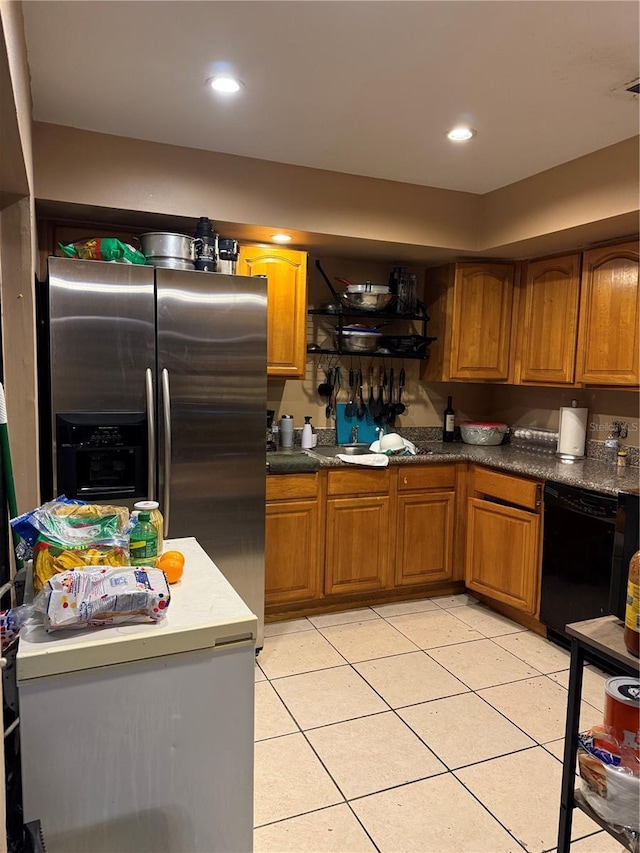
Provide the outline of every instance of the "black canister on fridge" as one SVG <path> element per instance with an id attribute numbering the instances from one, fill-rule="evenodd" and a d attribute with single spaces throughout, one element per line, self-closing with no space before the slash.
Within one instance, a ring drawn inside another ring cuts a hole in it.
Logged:
<path id="1" fill-rule="evenodd" d="M 239 244 L 235 239 L 219 238 L 218 243 L 218 255 L 217 272 L 228 274 L 235 274 L 239 250 Z"/>
<path id="2" fill-rule="evenodd" d="M 212 272 L 216 271 L 217 254 L 216 249 L 217 236 L 213 229 L 213 225 L 208 217 L 200 217 L 197 224 L 195 246 L 195 269 L 203 271 Z"/>

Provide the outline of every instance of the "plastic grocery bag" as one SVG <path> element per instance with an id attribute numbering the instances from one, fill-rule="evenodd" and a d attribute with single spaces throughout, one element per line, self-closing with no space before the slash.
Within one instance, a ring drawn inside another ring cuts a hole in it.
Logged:
<path id="1" fill-rule="evenodd" d="M 114 625 L 130 622 L 158 622 L 164 618 L 172 596 L 165 576 L 161 570 L 149 567 L 92 567 L 82 571 L 70 571 L 57 574 L 48 581 L 33 602 L 34 609 L 43 614 L 45 629 L 49 632 L 61 629 L 76 629 Z"/>
<path id="2" fill-rule="evenodd" d="M 130 245 L 122 242 L 115 238 L 103 237 L 105 238 L 94 238 L 65 245 L 61 243 L 58 244 L 63 253 L 68 257 L 89 260 L 113 261 L 141 265 L 147 263 L 144 254 Z"/>
<path id="3" fill-rule="evenodd" d="M 581 791 L 586 801 L 601 818 L 617 826 L 633 832 L 640 831 L 640 814 L 638 808 L 640 797 L 640 759 L 637 753 L 617 741 L 615 737 L 603 727 L 598 726 L 579 734 L 578 765 L 581 782 Z"/>
<path id="4" fill-rule="evenodd" d="M 11 523 L 33 547 L 33 577 L 34 591 L 38 592 L 53 575 L 73 569 L 84 569 L 88 566 L 126 566 L 130 564 L 128 531 L 130 527 L 129 511 L 126 507 L 96 505 L 71 502 L 62 497 L 47 503 L 32 512 L 14 519 Z"/>

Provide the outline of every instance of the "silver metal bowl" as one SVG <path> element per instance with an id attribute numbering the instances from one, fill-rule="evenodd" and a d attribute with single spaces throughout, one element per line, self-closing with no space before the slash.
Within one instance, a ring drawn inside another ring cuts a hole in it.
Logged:
<path id="1" fill-rule="evenodd" d="M 344 304 L 351 308 L 375 312 L 385 310 L 394 301 L 394 295 L 390 293 L 359 292 L 345 291 L 339 295 Z"/>

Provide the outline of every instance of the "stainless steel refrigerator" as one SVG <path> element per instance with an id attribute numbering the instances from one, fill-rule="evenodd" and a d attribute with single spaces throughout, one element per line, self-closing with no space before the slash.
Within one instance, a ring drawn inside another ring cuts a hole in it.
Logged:
<path id="1" fill-rule="evenodd" d="M 262 646 L 264 603 L 265 428 L 266 408 L 266 283 L 260 278 L 56 258 L 49 258 L 49 277 L 40 294 L 40 378 L 42 489 L 44 498 L 62 493 L 90 501 L 132 504 L 138 499 L 158 499 L 165 519 L 165 538 L 194 536 L 260 620 L 258 648 Z"/>

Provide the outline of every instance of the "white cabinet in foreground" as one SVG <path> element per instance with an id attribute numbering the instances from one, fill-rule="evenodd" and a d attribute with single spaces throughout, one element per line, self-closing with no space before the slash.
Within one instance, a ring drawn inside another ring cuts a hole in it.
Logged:
<path id="1" fill-rule="evenodd" d="M 16 662 L 20 703 L 24 821 L 40 819 L 48 851 L 55 853 L 210 853 L 245 853 L 252 848 L 253 810 L 253 726 L 255 642 L 258 621 L 193 538 L 169 541 L 164 547 L 181 550 L 187 559 L 183 580 L 172 588 L 172 599 L 166 619 L 158 625 L 128 625 L 92 631 L 46 635 L 40 627 L 21 639 Z"/>

